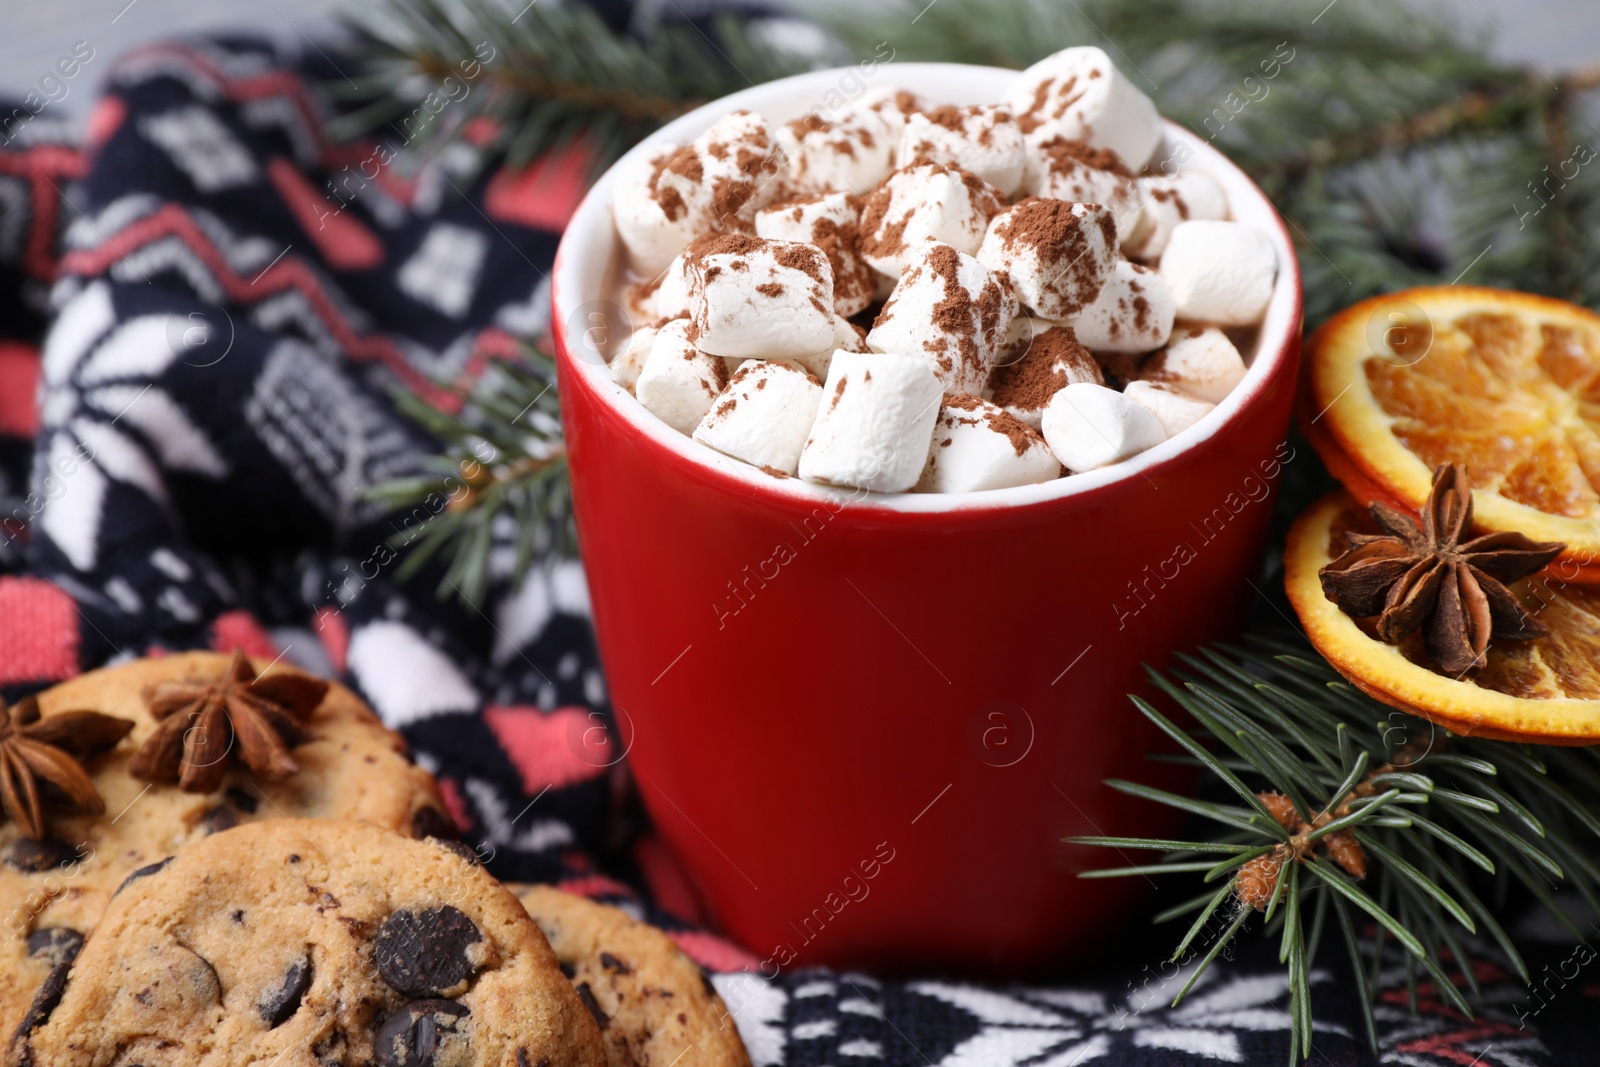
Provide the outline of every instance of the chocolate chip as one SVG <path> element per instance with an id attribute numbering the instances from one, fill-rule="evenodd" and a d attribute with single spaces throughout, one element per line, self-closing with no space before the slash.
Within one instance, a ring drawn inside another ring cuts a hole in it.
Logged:
<path id="1" fill-rule="evenodd" d="M 270 1028 L 276 1028 L 295 1014 L 305 993 L 310 987 L 313 976 L 312 961 L 308 958 L 303 958 L 289 965 L 278 987 L 267 991 L 257 1003 L 257 1010 Z"/>
<path id="2" fill-rule="evenodd" d="M 413 835 L 419 839 L 433 838 L 454 839 L 459 835 L 454 822 L 447 814 L 434 807 L 424 807 L 417 810 L 412 817 Z"/>
<path id="3" fill-rule="evenodd" d="M 467 1039 L 466 1028 L 462 1023 L 469 1013 L 467 1008 L 448 1000 L 429 999 L 412 1002 L 387 1018 L 379 1027 L 375 1036 L 377 1062 L 380 1067 L 428 1067 L 436 1062 L 466 1062 L 468 1057 L 462 1054 Z M 455 1055 L 441 1055 L 452 1046 L 462 1046 Z"/>
<path id="4" fill-rule="evenodd" d="M 71 964 L 61 963 L 54 966 L 42 983 L 16 1032 L 16 1038 L 23 1038 L 45 1024 L 62 999 L 66 987 Z"/>
<path id="5" fill-rule="evenodd" d="M 312 1046 L 313 1061 L 321 1067 L 334 1067 L 350 1062 L 347 1052 L 349 1041 L 348 1035 L 343 1030 L 333 1029 Z"/>
<path id="6" fill-rule="evenodd" d="M 288 862 L 292 864 L 297 864 L 301 862 L 301 858 L 299 854 L 291 853 L 288 857 Z"/>
<path id="7" fill-rule="evenodd" d="M 7 865 L 19 871 L 36 873 L 67 866 L 78 858 L 76 850 L 65 842 L 55 838 L 34 839 L 24 837 L 16 839 L 7 849 L 5 859 Z"/>
<path id="8" fill-rule="evenodd" d="M 560 962 L 558 965 L 561 972 L 569 980 L 575 977 L 576 969 L 572 963 L 568 962 Z"/>
<path id="9" fill-rule="evenodd" d="M 598 957 L 602 966 L 621 975 L 628 975 L 632 973 L 628 965 L 607 952 L 601 952 Z"/>
<path id="10" fill-rule="evenodd" d="M 199 827 L 208 835 L 234 828 L 240 823 L 237 813 L 230 807 L 226 805 L 220 805 L 209 810 L 200 820 Z"/>
<path id="11" fill-rule="evenodd" d="M 576 983 L 576 989 L 581 1001 L 594 1018 L 599 1027 L 603 1030 L 608 1026 L 610 1018 L 600 1007 L 594 997 L 589 983 L 585 982 Z"/>
<path id="12" fill-rule="evenodd" d="M 52 967 L 61 964 L 69 964 L 74 961 L 84 942 L 84 934 L 67 927 L 49 927 L 36 930 L 27 936 L 26 945 L 30 956 L 48 962 Z"/>
<path id="13" fill-rule="evenodd" d="M 239 787 L 235 786 L 227 789 L 224 796 L 240 811 L 247 814 L 255 814 L 259 805 L 259 801 L 255 795 Z"/>
<path id="14" fill-rule="evenodd" d="M 482 862 L 481 858 L 475 850 L 460 841 L 436 837 L 432 839 L 433 843 L 459 856 L 464 860 L 475 866 L 481 866 Z"/>
<path id="15" fill-rule="evenodd" d="M 517 1067 L 534 1067 L 525 1048 L 519 1047 L 516 1052 L 516 1061 Z M 538 1062 L 537 1067 L 549 1067 L 550 1060 L 545 1056 Z"/>
<path id="16" fill-rule="evenodd" d="M 242 909 L 235 909 L 230 913 L 230 917 L 233 923 L 243 925 L 245 917 L 245 911 Z"/>
<path id="17" fill-rule="evenodd" d="M 482 967 L 481 954 L 471 948 L 483 940 L 483 935 L 466 915 L 449 905 L 418 911 L 404 909 L 394 912 L 381 927 L 375 943 L 375 959 L 380 975 L 397 991 L 413 997 L 433 997 L 459 995 Z"/>
<path id="18" fill-rule="evenodd" d="M 173 857 L 169 857 L 137 869 L 126 877 L 114 892 L 113 896 L 117 895 L 133 882 L 157 873 L 161 871 L 172 862 Z"/>

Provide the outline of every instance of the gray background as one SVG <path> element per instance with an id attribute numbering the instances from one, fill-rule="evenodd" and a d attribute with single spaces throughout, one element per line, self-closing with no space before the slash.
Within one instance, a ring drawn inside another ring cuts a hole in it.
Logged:
<path id="1" fill-rule="evenodd" d="M 113 59 L 134 45 L 174 34 L 227 27 L 245 27 L 299 42 L 302 47 L 327 30 L 335 13 L 378 0 L 254 0 L 250 3 L 169 0 L 5 0 L 4 32 L 0 34 L 0 94 L 19 95 L 31 89 L 77 41 L 87 41 L 96 52 L 81 74 L 67 85 L 67 96 L 50 108 L 53 116 L 80 121 Z M 1600 62 L 1600 2 L 1585 0 L 1411 0 L 1444 10 L 1470 32 L 1481 33 L 1498 56 L 1536 67 L 1548 74 Z M 1313 10 L 1326 0 L 1259 0 Z"/>

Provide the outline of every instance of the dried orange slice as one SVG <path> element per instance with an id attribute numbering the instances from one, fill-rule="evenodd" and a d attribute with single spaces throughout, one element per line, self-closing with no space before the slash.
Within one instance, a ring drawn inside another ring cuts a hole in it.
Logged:
<path id="1" fill-rule="evenodd" d="M 1509 586 L 1528 610 L 1551 631 L 1548 636 L 1530 641 L 1494 641 L 1489 647 L 1486 665 L 1458 678 L 1438 672 L 1425 652 L 1420 632 L 1393 646 L 1375 637 L 1373 619 L 1354 620 L 1324 596 L 1317 570 L 1345 551 L 1347 533 L 1378 533 L 1365 506 L 1342 490 L 1324 497 L 1295 522 L 1285 548 L 1285 588 L 1312 644 L 1342 674 L 1363 691 L 1386 704 L 1433 721 L 1458 734 L 1554 745 L 1585 745 L 1600 740 L 1600 587 L 1562 582 L 1550 569 Z"/>
<path id="2" fill-rule="evenodd" d="M 1334 474 L 1365 503 L 1379 498 L 1416 513 L 1429 492 L 1432 470 L 1448 461 L 1463 467 L 1474 490 L 1476 525 L 1483 532 L 1518 530 L 1537 540 L 1566 542 L 1568 549 L 1552 567 L 1567 582 L 1600 582 L 1600 316 L 1576 305 L 1523 293 L 1463 286 L 1408 289 L 1356 304 L 1328 321 L 1308 341 L 1307 371 L 1300 404 L 1302 428 Z"/>

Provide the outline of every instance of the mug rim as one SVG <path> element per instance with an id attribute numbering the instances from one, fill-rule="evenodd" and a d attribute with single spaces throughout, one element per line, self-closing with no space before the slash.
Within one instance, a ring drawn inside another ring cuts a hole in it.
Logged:
<path id="1" fill-rule="evenodd" d="M 959 493 L 879 493 L 771 476 L 673 430 L 612 379 L 608 364 L 578 357 L 568 335 L 570 317 L 580 308 L 599 301 L 628 316 L 606 292 L 582 292 L 582 277 L 595 255 L 605 256 L 597 276 L 608 279 L 622 247 L 610 222 L 610 196 L 618 171 L 665 141 L 684 143 L 730 112 L 746 108 L 782 122 L 771 113 L 803 109 L 848 76 L 860 77 L 856 67 L 833 67 L 766 82 L 704 104 L 650 134 L 609 167 L 591 187 L 568 222 L 557 249 L 551 273 L 551 325 L 559 366 L 581 379 L 608 413 L 674 461 L 691 463 L 699 476 L 775 504 L 814 506 L 819 502 L 849 500 L 851 508 L 901 513 L 1004 511 L 1081 498 L 1142 482 L 1249 418 L 1268 390 L 1293 363 L 1304 313 L 1301 274 L 1286 224 L 1264 192 L 1237 165 L 1193 132 L 1163 117 L 1168 151 L 1184 145 L 1191 153 L 1185 169 L 1203 169 L 1223 183 L 1234 218 L 1238 218 L 1241 193 L 1263 217 L 1249 221 L 1264 228 L 1280 259 L 1273 294 L 1258 332 L 1255 353 L 1241 382 L 1199 422 L 1144 452 L 1105 467 L 1024 486 Z M 982 83 L 987 103 L 1000 98 L 994 86 L 1019 75 L 1020 71 L 969 63 L 878 63 L 871 75 L 879 84 L 905 88 L 939 98 Z M 604 229 L 610 240 L 594 241 L 595 229 Z"/>

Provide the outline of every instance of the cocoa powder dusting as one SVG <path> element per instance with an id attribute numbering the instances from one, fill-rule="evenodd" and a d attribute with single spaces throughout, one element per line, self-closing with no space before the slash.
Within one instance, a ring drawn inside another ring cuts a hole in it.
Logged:
<path id="1" fill-rule="evenodd" d="M 1109 172 L 1131 180 L 1135 175 L 1117 153 L 1109 148 L 1095 147 L 1082 140 L 1069 139 L 1057 136 L 1040 147 L 1051 173 L 1069 172 L 1077 162 L 1095 169 Z"/>
<path id="2" fill-rule="evenodd" d="M 1050 273 L 1049 289 L 1058 294 L 1079 294 L 1086 304 L 1098 295 L 1100 279 L 1083 230 L 1084 220 L 1073 211 L 1075 205 L 1061 200 L 1032 197 L 1016 202 L 995 230 L 1011 253 L 1031 250 L 1042 268 Z M 1103 236 L 1110 247 L 1116 247 L 1114 220 L 1105 212 L 1098 216 Z"/>
<path id="3" fill-rule="evenodd" d="M 977 334 L 983 312 L 981 307 L 975 307 L 971 296 L 959 278 L 960 263 L 959 252 L 947 245 L 933 245 L 924 260 L 936 277 L 944 282 L 943 297 L 933 308 L 932 321 L 945 339 L 927 344 L 930 351 L 940 356 L 940 366 L 948 371 L 953 369 L 952 355 L 958 355 L 963 365 L 970 367 L 983 364 L 983 357 L 977 346 Z M 957 352 L 953 354 L 948 351 L 949 343 L 953 339 Z"/>
<path id="4" fill-rule="evenodd" d="M 1148 331 L 1152 316 L 1152 307 L 1147 297 L 1140 295 L 1133 300 L 1134 324 L 1136 329 L 1142 332 Z"/>
<path id="5" fill-rule="evenodd" d="M 774 282 L 769 282 L 757 286 L 756 291 L 760 294 L 769 298 L 775 299 L 781 296 L 784 292 L 784 288 L 780 283 Z"/>
<path id="6" fill-rule="evenodd" d="M 1039 433 L 1007 411 L 988 411 L 984 414 L 987 428 L 1007 437 L 1018 457 L 1022 456 L 1031 446 L 1045 444 Z"/>
<path id="7" fill-rule="evenodd" d="M 995 187 L 976 175 L 953 164 L 943 165 L 942 170 L 957 175 L 965 186 L 974 209 L 982 215 L 991 217 L 1004 209 L 1007 203 L 1006 198 Z"/>
<path id="8" fill-rule="evenodd" d="M 991 378 L 993 402 L 1003 407 L 1030 411 L 1043 409 L 1056 392 L 1070 384 L 1069 368 L 1077 371 L 1080 377 L 1091 377 L 1104 384 L 1098 365 L 1089 352 L 1077 339 L 1071 327 L 1054 326 L 1034 336 L 1031 345 L 1021 359 L 995 368 Z"/>
<path id="9" fill-rule="evenodd" d="M 703 172 L 698 155 L 691 146 L 685 145 L 656 163 L 649 182 L 649 192 L 669 221 L 676 221 L 683 216 L 688 208 L 680 192 L 671 182 L 664 186 L 660 183 L 664 173 L 669 172 L 682 178 L 691 185 L 699 185 L 703 180 Z"/>
<path id="10" fill-rule="evenodd" d="M 770 246 L 776 261 L 780 266 L 801 272 L 814 282 L 820 283 L 823 279 L 822 258 L 819 250 L 807 245 L 794 242 L 770 242 Z"/>
<path id="11" fill-rule="evenodd" d="M 962 393 L 947 393 L 942 400 L 942 404 L 947 413 L 949 409 L 973 412 L 982 411 L 984 402 L 981 398 Z M 975 421 L 964 421 L 963 424 L 970 425 L 976 425 Z"/>
<path id="12" fill-rule="evenodd" d="M 813 224 L 810 243 L 820 249 L 828 259 L 833 272 L 835 300 L 857 297 L 872 284 L 870 273 L 863 269 L 856 257 L 858 230 L 855 220 L 840 222 L 825 216 L 816 219 Z"/>
<path id="13" fill-rule="evenodd" d="M 760 239 L 743 234 L 728 234 L 710 238 L 701 248 L 698 254 L 701 259 L 711 255 L 748 255 L 759 251 L 767 244 Z"/>
<path id="14" fill-rule="evenodd" d="M 814 112 L 787 123 L 788 129 L 798 139 L 804 139 L 809 132 L 825 133 L 833 129 L 833 123 Z"/>
<path id="15" fill-rule="evenodd" d="M 1051 117 L 1057 120 L 1061 119 L 1069 109 L 1083 97 L 1085 90 L 1081 90 L 1075 93 L 1073 91 L 1076 87 L 1077 77 L 1073 76 L 1063 83 L 1058 94 L 1058 103 Z"/>
<path id="16" fill-rule="evenodd" d="M 712 203 L 713 215 L 719 225 L 728 225 L 757 191 L 757 183 L 747 178 L 722 177 L 712 184 Z"/>
<path id="17" fill-rule="evenodd" d="M 959 107 L 951 105 L 946 105 L 922 112 L 923 116 L 933 124 L 957 133 L 964 132 L 967 117 L 977 115 L 980 110 L 976 107 Z"/>
<path id="18" fill-rule="evenodd" d="M 664 165 L 665 170 L 683 178 L 691 184 L 700 184 L 704 179 L 703 169 L 698 153 L 692 145 L 684 145 L 668 157 Z"/>
<path id="19" fill-rule="evenodd" d="M 1055 80 L 1053 76 L 1042 80 L 1035 88 L 1033 98 L 1026 111 L 1016 117 L 1023 134 L 1030 133 L 1040 125 L 1042 120 L 1038 117 L 1044 108 L 1051 88 Z"/>

